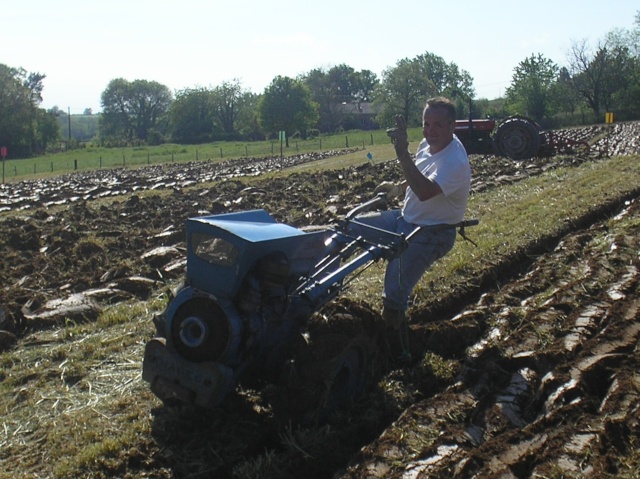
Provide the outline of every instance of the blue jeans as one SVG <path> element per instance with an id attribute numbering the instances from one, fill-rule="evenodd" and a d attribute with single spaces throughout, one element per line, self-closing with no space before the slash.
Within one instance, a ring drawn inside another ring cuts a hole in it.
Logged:
<path id="1" fill-rule="evenodd" d="M 400 256 L 389 261 L 386 269 L 382 297 L 384 307 L 405 312 L 412 291 L 420 279 L 433 263 L 444 256 L 453 248 L 456 238 L 456 232 L 454 228 L 443 229 L 423 227 L 420 232 L 410 239 L 408 247 Z M 400 210 L 388 210 L 380 212 L 364 214 L 355 218 L 358 222 L 373 226 L 380 229 L 406 235 L 412 232 L 417 226 L 405 221 Z M 351 223 L 348 230 L 353 235 L 361 236 L 367 240 L 376 241 L 381 235 L 355 224 Z"/>

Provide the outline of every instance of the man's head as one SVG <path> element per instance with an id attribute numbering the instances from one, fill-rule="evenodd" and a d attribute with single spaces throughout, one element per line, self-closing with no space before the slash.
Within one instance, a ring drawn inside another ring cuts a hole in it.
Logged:
<path id="1" fill-rule="evenodd" d="M 456 112 L 454 104 L 446 98 L 442 97 L 437 97 L 427 100 L 425 108 L 423 112 L 423 134 L 430 146 L 430 152 L 433 154 L 442 150 L 452 141 L 455 124 Z"/>

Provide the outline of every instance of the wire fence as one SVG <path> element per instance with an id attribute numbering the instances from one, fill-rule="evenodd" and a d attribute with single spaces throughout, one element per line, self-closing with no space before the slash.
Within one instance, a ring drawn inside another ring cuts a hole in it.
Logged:
<path id="1" fill-rule="evenodd" d="M 28 159 L 2 159 L 2 182 L 38 175 L 62 174 L 83 170 L 93 170 L 105 168 L 125 168 L 176 162 L 207 161 L 221 161 L 238 158 L 289 156 L 311 152 L 360 147 L 364 149 L 377 144 L 388 143 L 389 139 L 383 129 L 369 132 L 359 131 L 304 140 L 291 137 L 288 142 L 276 140 L 251 142 L 224 142 L 201 145 L 189 145 L 167 144 L 156 146 L 147 146 L 111 148 L 87 146 L 59 153 Z"/>

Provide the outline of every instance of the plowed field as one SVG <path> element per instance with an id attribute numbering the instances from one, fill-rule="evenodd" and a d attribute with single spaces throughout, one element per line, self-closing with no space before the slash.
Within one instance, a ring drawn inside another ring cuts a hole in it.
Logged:
<path id="1" fill-rule="evenodd" d="M 184 220 L 200 214 L 265 208 L 279 220 L 297 226 L 328 224 L 369 196 L 380 181 L 399 178 L 395 161 L 315 173 L 293 173 L 260 180 L 262 172 L 283 167 L 280 163 L 248 159 L 224 164 L 202 163 L 135 170 L 113 170 L 0 186 L 0 384 L 1 389 L 0 477 L 389 478 L 522 478 L 635 477 L 640 476 L 638 446 L 640 430 L 640 219 L 639 188 L 592 198 L 586 186 L 584 211 L 549 234 L 510 251 L 504 237 L 505 252 L 488 259 L 479 271 L 461 271 L 457 278 L 428 278 L 411 311 L 410 338 L 414 361 L 404 368 L 389 368 L 365 398 L 321 424 L 302 426 L 282 424 L 273 414 L 263 392 L 244 390 L 217 411 L 163 407 L 139 377 L 144 343 L 152 336 L 151 314 L 163 305 L 162 294 L 184 275 Z M 491 156 L 472 156 L 474 196 L 555 171 L 601 167 L 616 157 L 640 153 L 640 125 L 629 122 L 604 135 L 599 127 L 559 132 L 593 144 L 589 157 L 561 156 L 518 162 Z M 352 300 L 354 316 L 362 306 L 347 290 L 342 308 Z M 315 161 L 321 156 L 291 157 L 291 163 Z M 114 311 L 129 317 L 131 321 L 113 320 Z"/>

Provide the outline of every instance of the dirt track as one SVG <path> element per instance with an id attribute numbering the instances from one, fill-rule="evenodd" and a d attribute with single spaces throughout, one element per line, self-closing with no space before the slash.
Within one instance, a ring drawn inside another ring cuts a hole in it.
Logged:
<path id="1" fill-rule="evenodd" d="M 429 350 L 445 359 L 457 372 L 455 383 L 442 380 L 425 361 L 388 373 L 384 387 L 372 392 L 349 417 L 315 433 L 320 443 L 312 456 L 283 452 L 291 468 L 271 477 L 340 477 L 349 478 L 490 477 L 600 477 L 617 472 L 614 459 L 640 434 L 640 387 L 638 345 L 640 337 L 639 253 L 640 205 L 633 199 L 616 210 L 614 220 L 594 219 L 590 226 L 567 233 L 550 252 L 539 256 L 524 271 L 502 279 L 499 289 L 487 289 L 476 304 L 468 304 L 463 313 L 453 318 L 440 314 L 437 321 L 422 321 L 428 312 L 415 312 L 412 325 L 412 346 L 419 357 Z M 170 169 L 105 172 L 95 175 L 76 175 L 37 184 L 23 183 L 0 189 L 2 224 L 0 270 L 0 338 L 8 346 L 20 348 L 21 339 L 37 329 L 53 327 L 65 317 L 96 317 L 105 305 L 132 298 L 144 299 L 184 273 L 182 225 L 187 216 L 264 207 L 280 220 L 297 226 L 328 223 L 370 194 L 377 182 L 398 176 L 392 164 L 367 165 L 355 170 L 299 175 L 249 186 L 238 177 L 246 173 L 199 164 L 175 172 Z M 219 452 L 199 469 L 190 464 L 183 443 L 195 434 L 206 437 L 214 432 L 199 413 L 196 419 L 161 408 L 156 413 L 156 442 L 138 476 L 207 477 L 203 470 L 216 471 L 218 477 L 240 477 L 239 466 Z M 475 192 L 540 173 L 558 165 L 576 165 L 588 159 L 571 157 L 541 159 L 521 164 L 493 157 L 473 157 Z M 244 417 L 248 430 L 237 430 L 236 440 L 244 442 L 242 455 L 259 457 L 270 444 L 281 442 L 269 421 L 237 406 L 232 418 Z M 603 154 L 638 153 L 639 125 L 627 123 L 594 146 L 592 160 Z M 230 427 L 232 420 L 206 414 L 211 423 Z M 602 133 L 592 128 L 571 133 L 591 139 Z M 223 181 L 207 189 L 196 186 L 200 178 Z M 167 193 L 149 196 L 135 194 L 145 188 Z M 104 203 L 97 201 L 111 196 L 117 200 Z M 404 392 L 390 397 L 394 388 Z"/>

